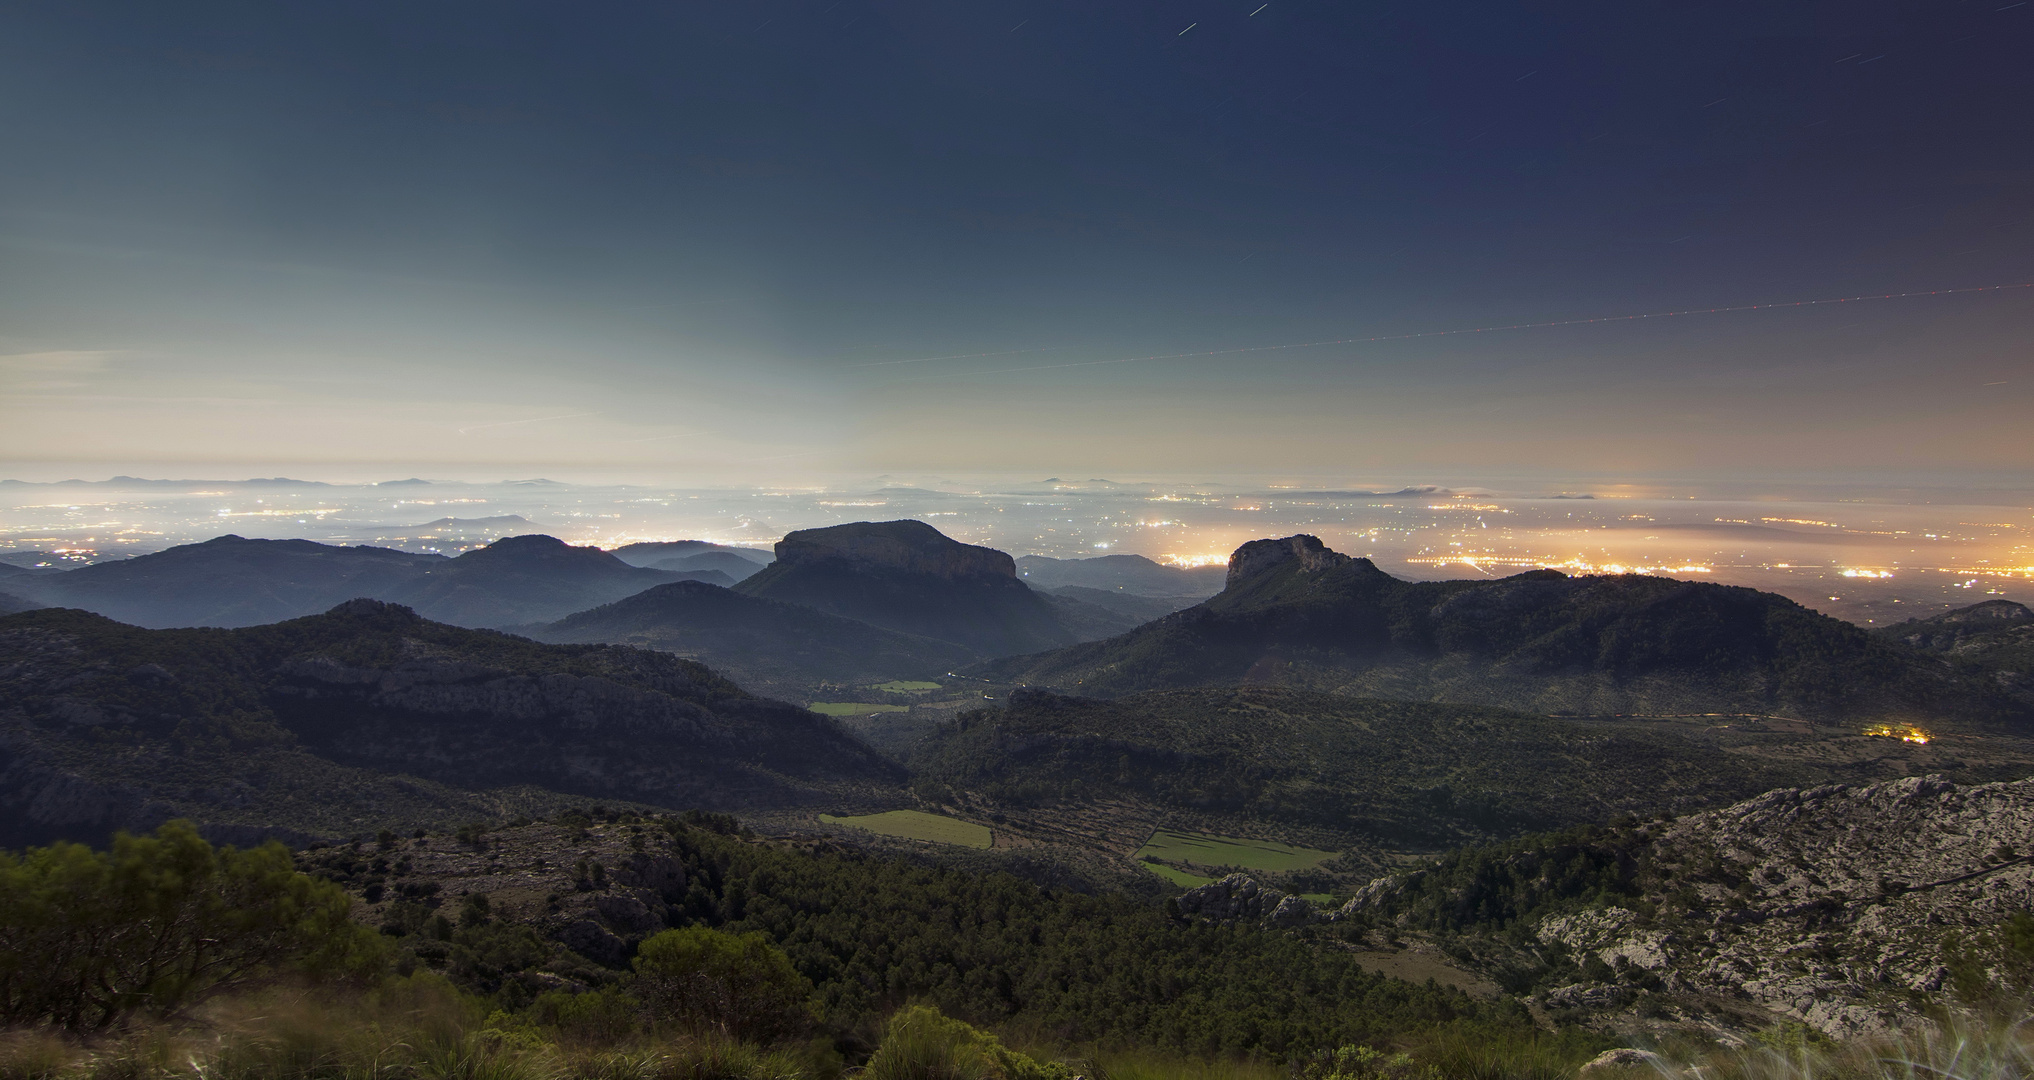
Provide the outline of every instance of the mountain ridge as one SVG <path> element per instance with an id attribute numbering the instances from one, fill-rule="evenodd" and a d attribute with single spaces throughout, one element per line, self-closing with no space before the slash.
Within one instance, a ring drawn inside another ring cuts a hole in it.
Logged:
<path id="1" fill-rule="evenodd" d="M 1388 698 L 1498 705 L 1537 712 L 1587 714 L 1719 712 L 1782 713 L 1825 723 L 1930 717 L 1953 722 L 2025 724 L 2031 712 L 1992 685 L 1779 596 L 1745 588 L 1640 575 L 1573 577 L 1546 569 L 1485 581 L 1407 582 L 1326 548 L 1315 537 L 1298 536 L 1240 546 L 1224 591 L 1198 605 L 1105 641 L 988 662 L 970 672 L 990 679 L 1107 697 L 1163 688 L 1233 684 L 1285 685 Z"/>

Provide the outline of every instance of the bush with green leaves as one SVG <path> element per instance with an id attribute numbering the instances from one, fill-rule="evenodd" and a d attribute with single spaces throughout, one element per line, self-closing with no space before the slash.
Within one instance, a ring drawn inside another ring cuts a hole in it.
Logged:
<path id="1" fill-rule="evenodd" d="M 786 953 L 761 932 L 732 933 L 696 926 L 661 932 L 640 943 L 635 961 L 637 994 L 648 1004 L 657 1020 L 745 1041 L 772 1042 L 799 1036 L 813 1027 L 812 984 L 794 968 Z"/>
<path id="2" fill-rule="evenodd" d="M 1295 1063 L 1292 1072 L 1294 1080 L 1440 1080 L 1440 1071 L 1429 1065 L 1420 1065 L 1406 1052 L 1389 1053 L 1367 1046 L 1344 1046 L 1332 1051 L 1325 1051 Z"/>
<path id="3" fill-rule="evenodd" d="M 333 972 L 373 968 L 382 956 L 374 934 L 350 921 L 351 900 L 339 887 L 296 872 L 289 852 L 274 842 L 253 849 L 213 848 L 186 822 L 174 821 L 149 836 L 119 835 L 108 852 L 66 842 L 16 853 L 0 851 L 0 1023 L 98 1030 L 137 1010 L 165 1014 L 205 993 L 284 969 Z"/>
<path id="4" fill-rule="evenodd" d="M 894 1015 L 886 1025 L 880 1046 L 865 1070 L 868 1080 L 1073 1080 L 1073 1071 L 1061 1063 L 1042 1063 L 1006 1047 L 997 1037 L 923 1005 L 908 1007 Z"/>

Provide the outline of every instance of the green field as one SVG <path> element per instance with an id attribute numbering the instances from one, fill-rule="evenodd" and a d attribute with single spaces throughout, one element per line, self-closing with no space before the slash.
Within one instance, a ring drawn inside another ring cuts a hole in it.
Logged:
<path id="1" fill-rule="evenodd" d="M 889 682 L 870 686 L 868 689 L 890 693 L 922 693 L 939 689 L 941 685 L 935 682 L 894 680 Z"/>
<path id="2" fill-rule="evenodd" d="M 830 716 L 854 716 L 880 713 L 908 711 L 908 706 L 889 704 L 881 704 L 850 702 L 812 702 L 807 707 L 812 711 Z"/>
<path id="3" fill-rule="evenodd" d="M 824 824 L 843 825 L 863 829 L 883 835 L 985 849 L 992 846 L 993 834 L 988 827 L 948 817 L 912 810 L 897 810 L 877 814 L 845 817 L 822 814 L 818 816 Z"/>
<path id="4" fill-rule="evenodd" d="M 1147 855 L 1173 862 L 1181 862 L 1210 867 L 1232 866 L 1261 871 L 1288 871 L 1307 868 L 1333 857 L 1336 853 L 1259 840 L 1181 833 L 1158 830 L 1134 856 L 1140 861 Z M 1155 871 L 1160 871 L 1160 867 L 1142 864 Z"/>
<path id="5" fill-rule="evenodd" d="M 1139 862 L 1143 868 L 1183 888 L 1193 888 L 1212 882 L 1212 878 L 1196 875 L 1162 864 Z"/>

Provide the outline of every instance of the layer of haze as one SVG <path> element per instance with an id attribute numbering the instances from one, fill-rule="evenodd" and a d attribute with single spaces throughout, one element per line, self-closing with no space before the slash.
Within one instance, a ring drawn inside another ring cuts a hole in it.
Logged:
<path id="1" fill-rule="evenodd" d="M 865 0 L 765 0 L 747 4 L 14 4 L 0 21 L 0 458 L 10 475 L 508 476 L 538 474 L 711 482 L 887 470 L 1222 473 L 1510 469 L 1593 475 L 1914 474 L 2026 482 L 2034 288 L 1187 357 L 1170 355 L 1698 308 L 2034 282 L 2034 6 L 1975 3 L 1564 5 L 1271 2 L 890 4 Z"/>

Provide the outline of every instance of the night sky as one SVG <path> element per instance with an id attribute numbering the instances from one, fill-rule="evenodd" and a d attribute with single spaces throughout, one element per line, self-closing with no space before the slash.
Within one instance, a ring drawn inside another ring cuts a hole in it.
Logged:
<path id="1" fill-rule="evenodd" d="M 539 474 L 707 481 L 862 473 L 1297 474 L 1424 480 L 1484 471 L 1602 475 L 2034 476 L 2034 288 L 1377 341 L 1421 332 L 2034 281 L 2034 5 L 2003 0 L 1914 3 L 872 3 L 862 0 L 671 3 L 103 4 L 66 0 L 0 7 L 0 461 L 9 475 L 275 473 L 370 479 L 397 468 L 446 477 Z"/>

